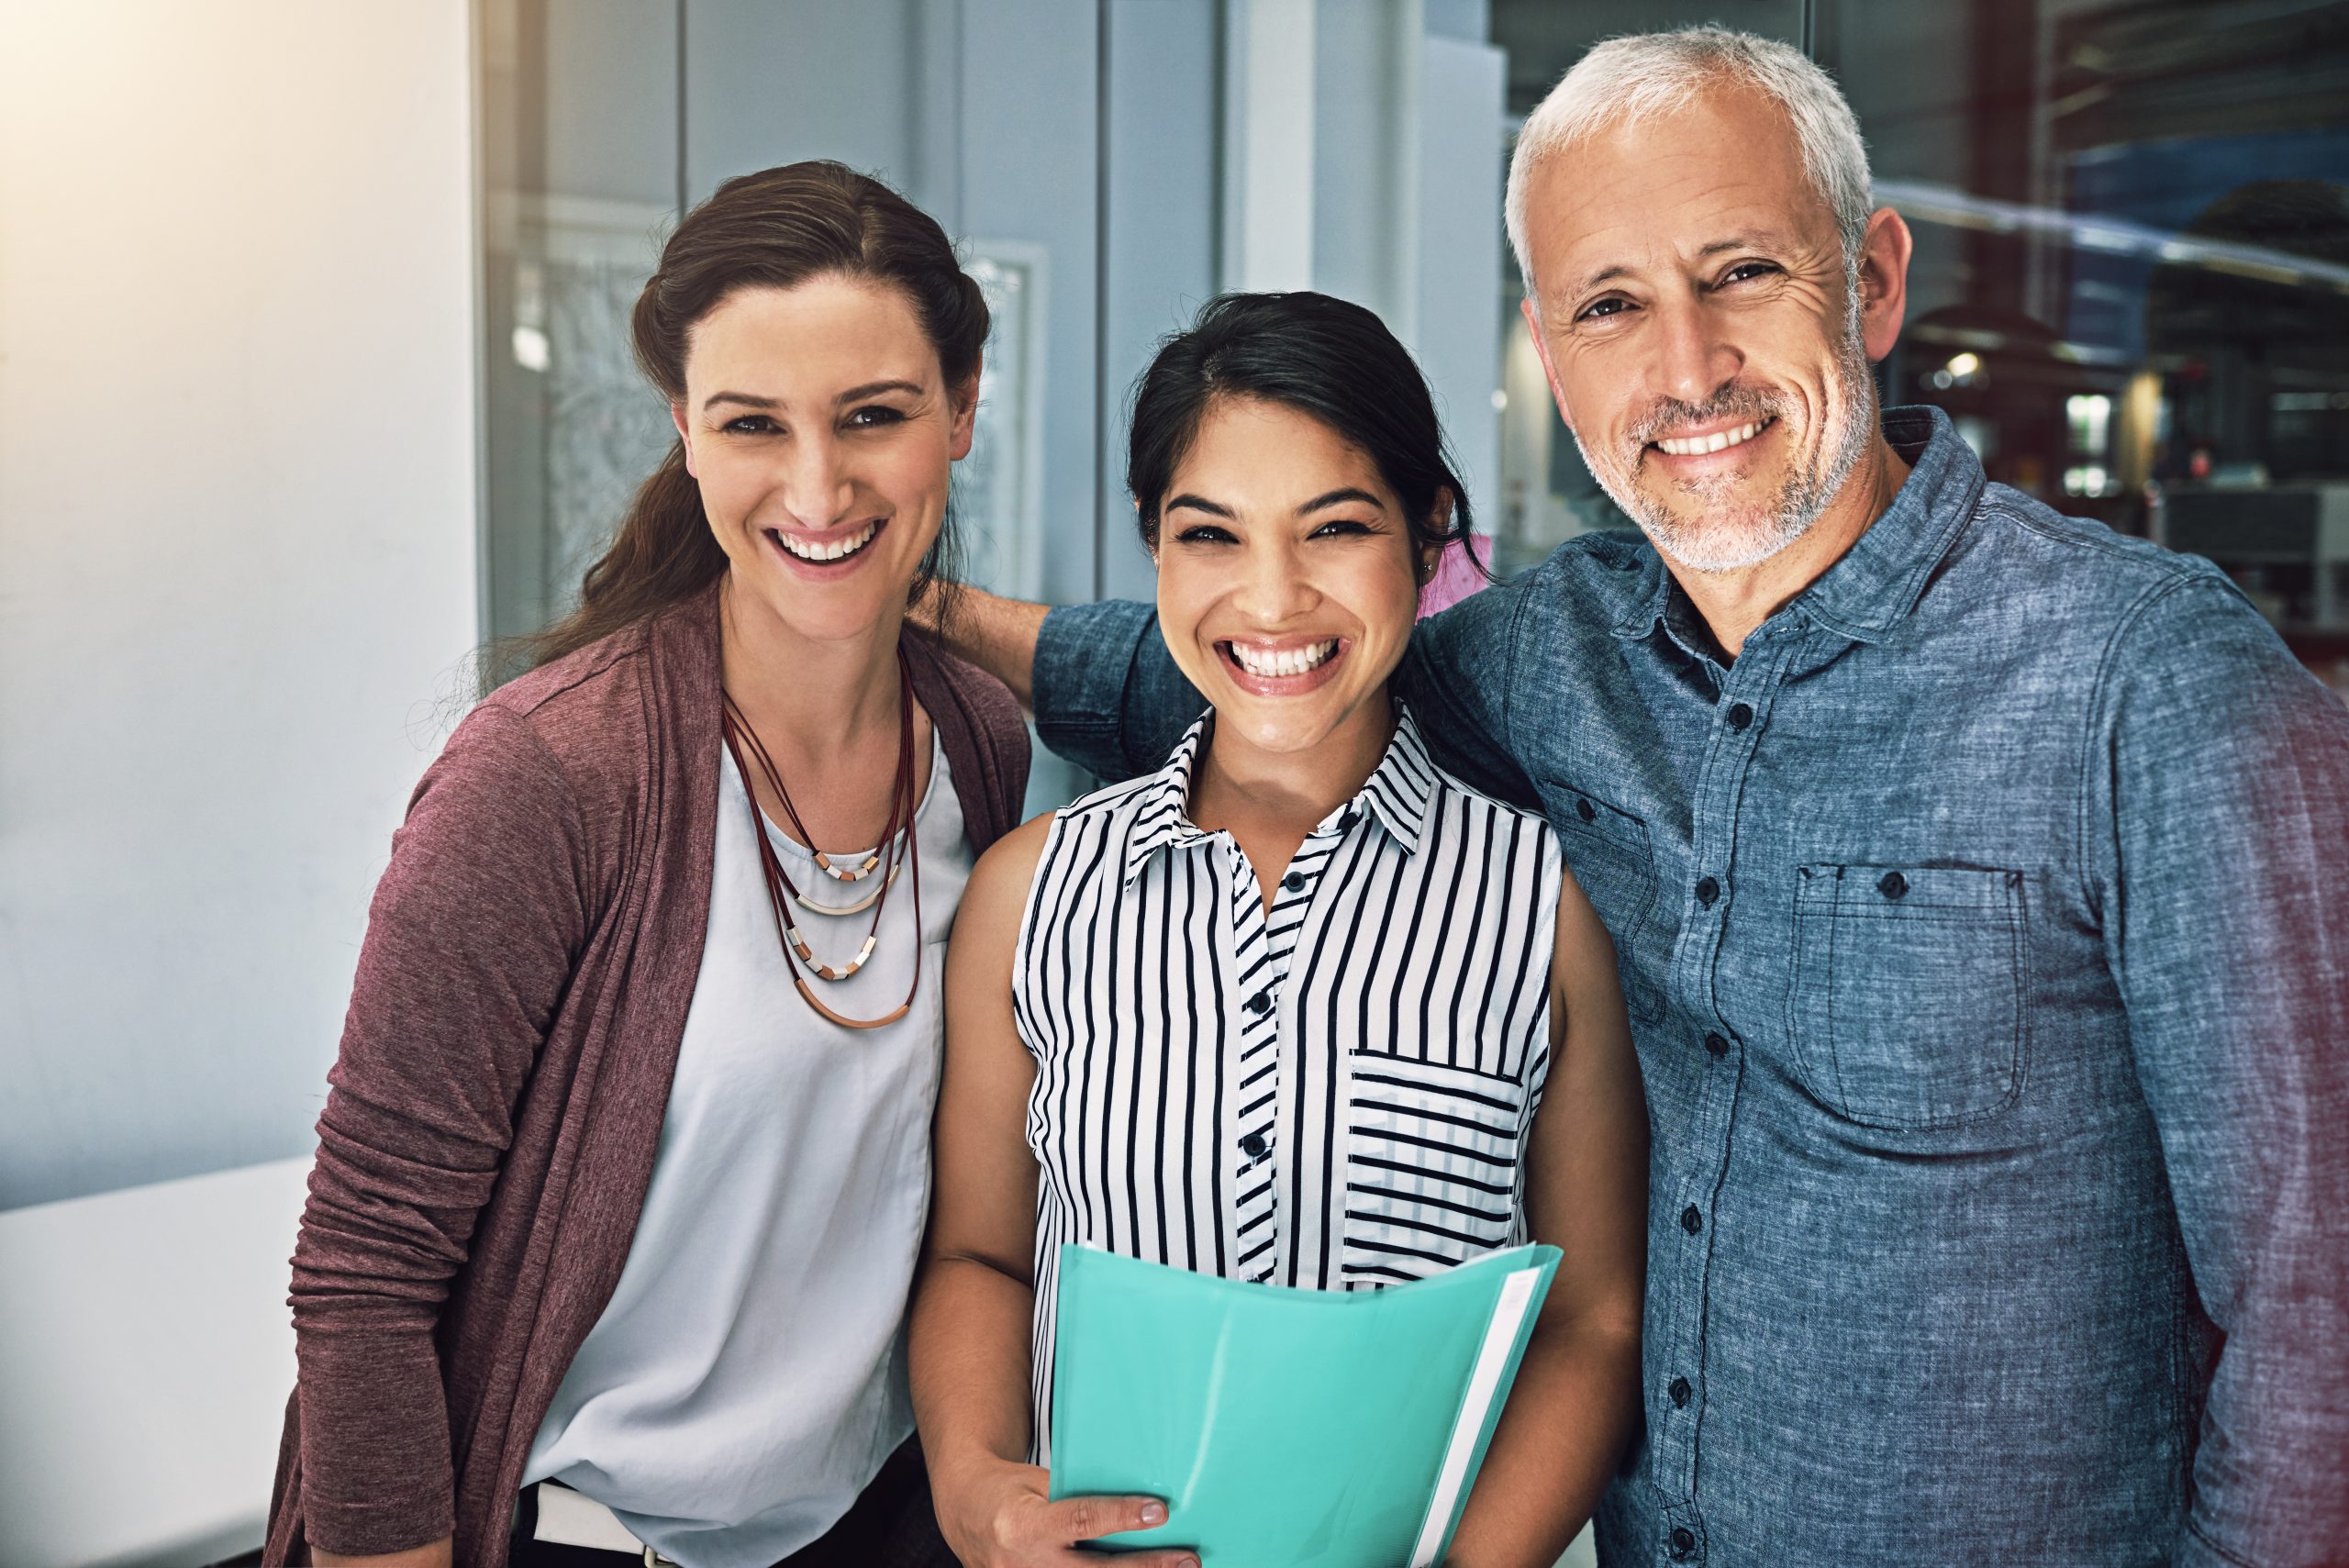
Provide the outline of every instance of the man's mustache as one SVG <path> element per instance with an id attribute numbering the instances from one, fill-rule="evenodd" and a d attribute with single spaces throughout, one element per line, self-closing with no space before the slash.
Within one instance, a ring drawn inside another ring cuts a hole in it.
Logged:
<path id="1" fill-rule="evenodd" d="M 1732 383 L 1723 387 L 1700 405 L 1666 397 L 1657 399 L 1634 421 L 1624 439 L 1633 454 L 1650 442 L 1680 429 L 1729 417 L 1741 417 L 1748 420 L 1779 417 L 1783 406 L 1781 396 L 1770 389 Z"/>

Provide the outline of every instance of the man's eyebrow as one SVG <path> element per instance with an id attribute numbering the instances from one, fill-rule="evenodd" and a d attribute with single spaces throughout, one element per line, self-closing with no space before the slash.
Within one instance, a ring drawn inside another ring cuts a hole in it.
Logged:
<path id="1" fill-rule="evenodd" d="M 1618 278 L 1631 275 L 1632 269 L 1626 264 L 1615 264 L 1598 271 L 1578 281 L 1566 292 L 1570 295 L 1579 295 L 1601 284 Z"/>
<path id="2" fill-rule="evenodd" d="M 1731 251 L 1744 250 L 1776 250 L 1786 248 L 1783 237 L 1773 230 L 1755 230 L 1737 234 L 1708 243 L 1698 250 L 1698 257 L 1709 257 Z"/>
<path id="3" fill-rule="evenodd" d="M 1342 487 L 1327 493 L 1303 504 L 1296 508 L 1296 515 L 1301 517 L 1328 506 L 1346 503 L 1361 503 L 1383 511 L 1383 505 L 1374 495 L 1356 487 Z"/>
<path id="4" fill-rule="evenodd" d="M 1162 513 L 1182 508 L 1194 509 L 1229 519 L 1234 516 L 1230 509 L 1191 493 L 1183 493 L 1168 500 L 1162 508 Z"/>
<path id="5" fill-rule="evenodd" d="M 1708 258 L 1728 252 L 1745 250 L 1781 251 L 1787 248 L 1784 237 L 1773 230 L 1755 230 L 1732 235 L 1706 243 L 1695 253 L 1700 258 Z M 1567 293 L 1578 295 L 1607 282 L 1633 275 L 1634 270 L 1631 265 L 1619 263 L 1602 269 L 1577 282 Z"/>

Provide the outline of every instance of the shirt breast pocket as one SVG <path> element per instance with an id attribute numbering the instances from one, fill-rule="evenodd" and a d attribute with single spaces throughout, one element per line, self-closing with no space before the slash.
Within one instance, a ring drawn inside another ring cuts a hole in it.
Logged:
<path id="1" fill-rule="evenodd" d="M 1813 1095 L 1839 1115 L 1856 1122 L 1904 1131 L 1947 1128 L 1996 1116 L 2019 1096 L 2024 1072 L 2023 978 L 2027 931 L 2021 872 L 1991 868 L 1816 863 L 1798 866 L 1787 1025 L 1797 1070 Z"/>
<path id="2" fill-rule="evenodd" d="M 1614 939 L 1625 999 L 1632 1018 L 1651 1022 L 1664 1013 L 1663 993 L 1639 967 L 1656 894 L 1656 880 L 1646 822 L 1561 779 L 1542 781 L 1548 815 L 1557 832 L 1564 862 Z"/>
<path id="3" fill-rule="evenodd" d="M 1349 1283 L 1385 1284 L 1424 1277 L 1467 1259 L 1522 1239 L 1520 1163 L 1526 1106 L 1526 1088 L 1516 1080 L 1439 1062 L 1367 1051 L 1351 1056 L 1352 1084 L 1347 1113 L 1342 1273 Z"/>

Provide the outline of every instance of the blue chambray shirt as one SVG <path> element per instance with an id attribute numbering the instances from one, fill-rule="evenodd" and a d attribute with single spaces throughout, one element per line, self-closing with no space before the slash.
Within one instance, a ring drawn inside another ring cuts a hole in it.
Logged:
<path id="1" fill-rule="evenodd" d="M 2304 672 L 2216 568 L 2057 513 L 1987 478 L 1941 413 L 1889 410 L 1885 433 L 1914 470 L 1885 516 L 1726 662 L 1646 540 L 1624 532 L 1578 537 L 1537 568 L 1423 625 L 1397 680 L 1442 762 L 1495 794 L 1541 803 L 1617 944 L 1653 1122 L 1643 1443 L 1599 1511 L 1600 1552 L 1609 1564 L 2283 1564 L 2349 1560 L 2349 709 Z M 1055 610 L 1036 652 L 1040 732 L 1056 751 L 1107 777 L 1154 767 L 1201 706 L 1136 604 Z"/>

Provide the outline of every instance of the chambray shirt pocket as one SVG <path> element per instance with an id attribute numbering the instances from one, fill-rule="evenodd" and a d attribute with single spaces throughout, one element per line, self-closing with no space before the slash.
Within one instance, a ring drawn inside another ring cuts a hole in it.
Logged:
<path id="1" fill-rule="evenodd" d="M 1657 883 L 1647 825 L 1642 818 L 1573 784 L 1547 776 L 1540 782 L 1549 819 L 1556 829 L 1567 867 L 1614 937 L 1627 1008 L 1633 1019 L 1650 1023 L 1662 1017 L 1665 1005 L 1661 991 L 1636 967 L 1635 955 L 1643 951 L 1656 899 Z"/>
<path id="2" fill-rule="evenodd" d="M 2023 873 L 1995 867 L 1815 862 L 1797 866 L 1787 1026 L 1796 1068 L 1813 1097 L 1850 1121 L 1901 1131 L 1951 1128 L 1994 1117 L 2012 1106 L 2021 1091 L 2027 1062 L 2023 984 L 2028 936 Z"/>
<path id="3" fill-rule="evenodd" d="M 1380 1284 L 1419 1278 L 1521 1238 L 1521 1142 L 1526 1120 L 1527 1088 L 1515 1079 L 1422 1059 L 1367 1051 L 1352 1053 L 1345 1141 L 1347 1166 L 1342 1269 L 1348 1282 Z"/>

